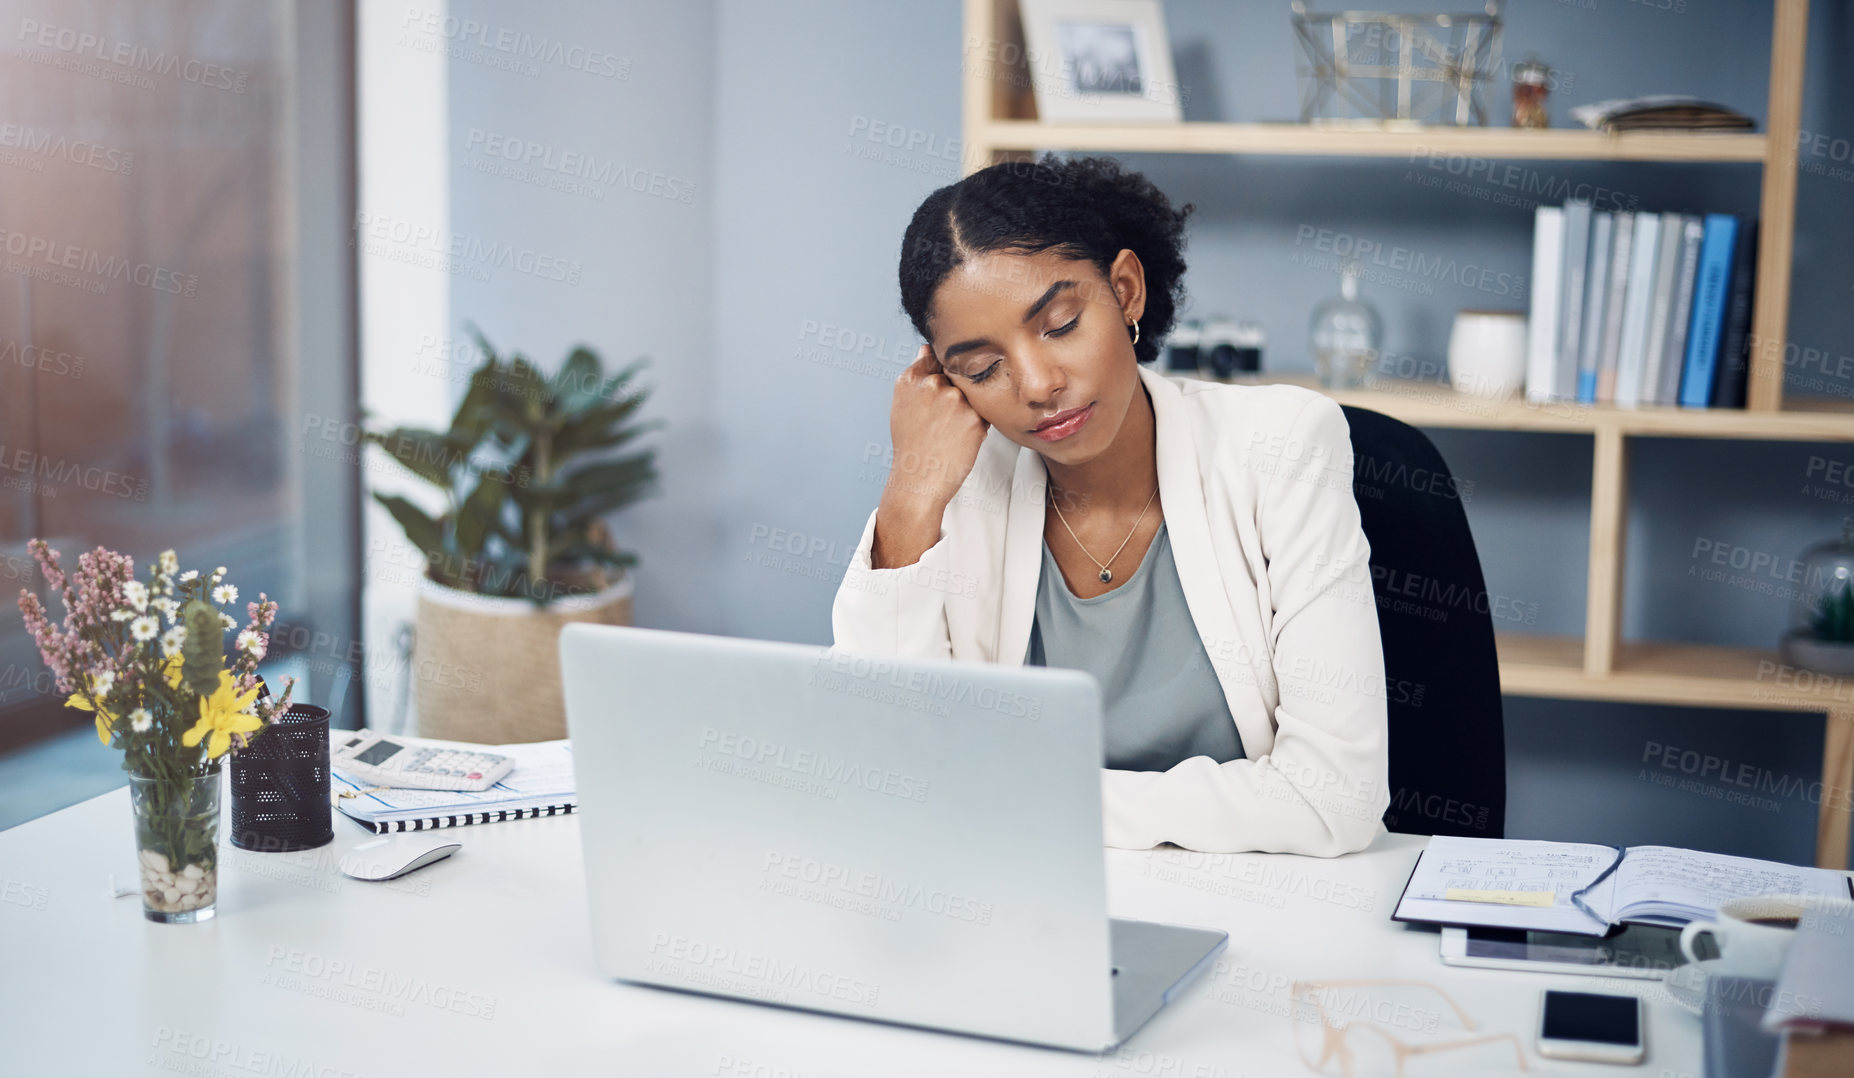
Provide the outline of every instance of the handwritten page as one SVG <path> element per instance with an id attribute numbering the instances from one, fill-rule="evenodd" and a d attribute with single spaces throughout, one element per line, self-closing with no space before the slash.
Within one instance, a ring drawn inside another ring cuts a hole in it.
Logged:
<path id="1" fill-rule="evenodd" d="M 1609 926 L 1578 909 L 1571 902 L 1571 894 L 1590 883 L 1615 859 L 1615 851 L 1607 846 L 1528 840 L 1501 840 L 1435 836 L 1421 857 L 1396 911 L 1398 919 L 1527 928 L 1601 935 Z M 1606 910 L 1612 881 L 1607 880 L 1584 899 L 1599 915 Z"/>
<path id="2" fill-rule="evenodd" d="M 1615 861 L 1617 851 L 1608 846 L 1532 840 L 1503 840 L 1435 836 L 1422 854 L 1393 917 L 1400 920 L 1596 934 L 1624 921 L 1674 925 L 1713 917 L 1722 902 L 1735 897 L 1774 894 L 1818 895 L 1846 900 L 1850 898 L 1848 875 L 1839 871 L 1662 846 L 1629 847 L 1616 871 L 1584 893 L 1588 914 L 1571 903 L 1572 894 L 1587 886 Z"/>
<path id="3" fill-rule="evenodd" d="M 1631 846 L 1617 874 L 1615 919 L 1684 923 L 1688 920 L 1712 917 L 1721 903 L 1735 897 L 1778 894 L 1812 894 L 1845 899 L 1849 897 L 1843 874 L 1830 870 L 1660 846 Z"/>

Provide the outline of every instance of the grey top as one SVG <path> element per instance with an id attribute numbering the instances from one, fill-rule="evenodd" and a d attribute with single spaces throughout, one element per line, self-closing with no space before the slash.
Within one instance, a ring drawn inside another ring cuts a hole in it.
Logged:
<path id="1" fill-rule="evenodd" d="M 1119 586 L 1094 598 L 1078 598 L 1069 588 L 1046 541 L 1026 664 L 1086 670 L 1099 680 L 1103 689 L 1105 768 L 1140 771 L 1165 771 L 1191 756 L 1204 755 L 1219 763 L 1244 757 L 1244 749 L 1221 688 L 1186 603 L 1163 521 L 1136 571 Z"/>

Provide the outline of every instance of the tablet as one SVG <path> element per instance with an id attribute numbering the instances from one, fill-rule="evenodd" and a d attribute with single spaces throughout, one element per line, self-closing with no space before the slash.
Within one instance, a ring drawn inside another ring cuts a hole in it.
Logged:
<path id="1" fill-rule="evenodd" d="M 1480 927 L 1444 927 L 1441 933 L 1440 952 L 1443 963 L 1461 966 L 1659 980 L 1670 970 L 1687 962 L 1679 947 L 1680 929 L 1652 925 L 1628 924 L 1604 937 L 1551 932 Z"/>

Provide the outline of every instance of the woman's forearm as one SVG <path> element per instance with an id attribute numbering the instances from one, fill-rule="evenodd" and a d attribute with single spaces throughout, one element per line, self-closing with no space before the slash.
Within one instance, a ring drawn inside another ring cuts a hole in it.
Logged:
<path id="1" fill-rule="evenodd" d="M 891 488 L 884 496 L 877 509 L 870 559 L 872 569 L 902 568 L 915 564 L 925 552 L 939 541 L 946 502 L 900 493 Z"/>

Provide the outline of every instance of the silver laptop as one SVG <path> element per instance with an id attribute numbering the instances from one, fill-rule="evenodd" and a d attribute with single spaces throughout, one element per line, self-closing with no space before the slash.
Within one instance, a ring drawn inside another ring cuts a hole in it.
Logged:
<path id="1" fill-rule="evenodd" d="M 1142 1026 L 1224 948 L 1227 932 L 1107 917 L 1099 768 L 1103 759 L 1099 686 L 1081 671 L 855 655 L 820 647 L 573 623 L 560 636 L 566 707 L 575 756 L 593 937 L 601 969 L 621 981 L 1094 1053 L 1113 1048 Z"/>

